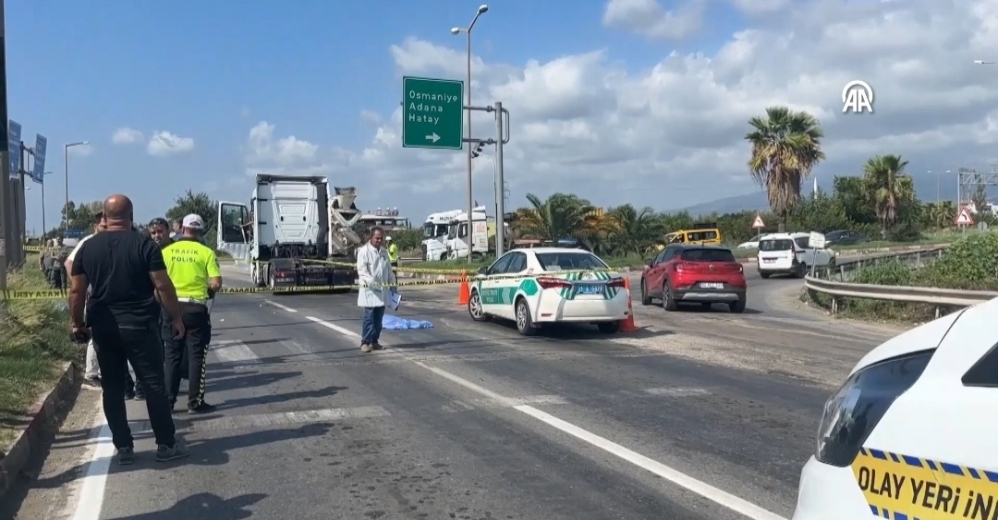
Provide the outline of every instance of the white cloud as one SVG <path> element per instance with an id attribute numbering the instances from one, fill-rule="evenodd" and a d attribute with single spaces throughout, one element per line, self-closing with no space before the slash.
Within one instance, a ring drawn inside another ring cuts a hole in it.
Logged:
<path id="1" fill-rule="evenodd" d="M 681 39 L 696 32 L 700 28 L 706 0 L 686 0 L 674 10 L 667 10 L 660 5 L 657 0 L 609 0 L 604 11 L 603 20 L 604 26 L 636 32 L 651 39 Z M 770 2 L 774 0 L 737 0 L 743 3 L 748 2 Z"/>
<path id="2" fill-rule="evenodd" d="M 134 144 L 142 142 L 144 140 L 144 136 L 141 131 L 128 127 L 120 127 L 112 134 L 112 144 Z"/>
<path id="3" fill-rule="evenodd" d="M 165 156 L 189 152 L 194 149 L 195 143 L 192 138 L 182 137 L 178 136 L 167 131 L 155 131 L 149 140 L 147 147 L 147 151 L 150 155 L 157 156 Z"/>
<path id="4" fill-rule="evenodd" d="M 291 136 L 275 139 L 274 134 L 275 126 L 265 121 L 261 121 L 250 129 L 245 149 L 246 174 L 251 175 L 262 173 L 293 175 L 320 175 L 329 171 L 329 166 L 321 162 L 318 155 L 319 147 L 307 141 Z"/>
<path id="5" fill-rule="evenodd" d="M 72 146 L 68 148 L 68 154 L 79 157 L 86 157 L 94 154 L 94 150 L 93 145 L 87 144 L 82 145 Z"/>
<path id="6" fill-rule="evenodd" d="M 665 209 L 756 191 L 747 173 L 747 120 L 775 104 L 811 111 L 823 123 L 827 161 L 815 172 L 820 178 L 860 172 L 861 164 L 872 154 L 894 153 L 911 160 L 912 173 L 968 166 L 984 168 L 998 156 L 998 68 L 973 66 L 973 59 L 998 59 L 998 0 L 920 0 L 868 2 L 825 0 L 781 5 L 781 0 L 732 0 L 729 4 L 766 17 L 726 37 L 711 53 L 664 52 L 656 65 L 639 70 L 625 65 L 628 49 L 596 49 L 547 61 L 530 61 L 522 66 L 473 59 L 475 106 L 501 99 L 511 113 L 512 137 L 505 149 L 505 169 L 512 205 L 519 205 L 528 191 L 543 196 L 559 190 L 576 192 L 603 206 L 628 202 Z M 463 206 L 465 159 L 462 153 L 401 148 L 401 108 L 380 107 L 380 119 L 358 110 L 359 118 L 377 126 L 369 143 L 361 149 L 322 148 L 290 137 L 275 140 L 273 126 L 261 122 L 251 133 L 246 164 L 283 171 L 332 173 L 361 188 L 361 199 L 424 193 L 407 201 L 418 212 Z M 678 37 L 699 26 L 698 4 L 684 4 L 670 13 L 648 0 L 610 1 L 604 22 L 652 38 Z M 390 48 L 399 74 L 459 79 L 464 77 L 463 49 L 443 47 L 412 38 Z M 852 79 L 866 80 L 877 91 L 875 115 L 842 114 L 840 89 Z M 475 198 L 491 201 L 492 168 L 487 160 L 475 161 Z M 476 137 L 492 137 L 495 125 L 490 114 L 475 113 L 472 126 Z M 670 21 L 689 16 L 681 31 Z"/>

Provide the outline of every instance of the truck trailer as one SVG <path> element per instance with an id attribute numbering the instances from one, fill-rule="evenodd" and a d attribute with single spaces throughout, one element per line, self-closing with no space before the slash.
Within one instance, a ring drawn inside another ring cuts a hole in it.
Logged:
<path id="1" fill-rule="evenodd" d="M 330 197 L 328 180 L 324 177 L 256 175 L 256 184 L 249 205 L 233 202 L 218 202 L 218 248 L 249 264 L 251 279 L 257 287 L 320 286 L 350 286 L 357 285 L 356 250 L 363 242 L 354 229 L 362 214 L 355 205 L 356 193 L 355 188 L 334 188 L 334 194 Z"/>

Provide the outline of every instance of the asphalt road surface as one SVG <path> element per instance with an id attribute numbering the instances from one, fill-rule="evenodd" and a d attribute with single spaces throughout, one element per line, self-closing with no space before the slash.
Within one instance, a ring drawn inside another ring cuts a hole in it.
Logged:
<path id="1" fill-rule="evenodd" d="M 656 306 L 634 307 L 640 332 L 606 337 L 587 327 L 553 328 L 534 338 L 521 338 L 509 323 L 474 323 L 456 302 L 456 286 L 438 286 L 406 291 L 401 316 L 432 321 L 432 330 L 385 331 L 385 350 L 365 355 L 359 351 L 357 295 L 224 295 L 216 302 L 207 398 L 219 412 L 203 416 L 176 415 L 176 423 L 193 450 L 190 459 L 157 465 L 143 402 L 129 402 L 129 414 L 138 439 L 136 465 L 123 467 L 109 463 L 109 440 L 93 438 L 86 427 L 63 427 L 46 462 L 5 507 L 30 520 L 355 519 L 789 519 L 794 507 L 800 469 L 811 452 L 823 402 L 857 360 L 889 334 L 873 327 L 849 326 L 845 331 L 813 318 L 773 315 L 752 306 L 744 315 L 698 309 L 669 313 Z M 87 426 L 99 417 L 95 392 L 84 393 L 73 412 Z"/>

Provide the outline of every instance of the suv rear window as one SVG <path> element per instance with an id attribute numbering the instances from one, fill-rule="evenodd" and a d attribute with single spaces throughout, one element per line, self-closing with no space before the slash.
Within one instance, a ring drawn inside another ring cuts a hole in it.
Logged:
<path id="1" fill-rule="evenodd" d="M 681 260 L 685 261 L 702 262 L 735 262 L 736 260 L 733 254 L 730 250 L 722 249 L 686 249 L 682 251 Z"/>
<path id="2" fill-rule="evenodd" d="M 787 251 L 793 249 L 793 241 L 789 239 L 769 239 L 767 240 L 763 240 L 759 242 L 759 251 Z"/>
<path id="3" fill-rule="evenodd" d="M 609 267 L 604 262 L 594 255 L 590 253 L 558 252 L 560 253 L 540 253 L 536 255 L 538 261 L 544 270 L 564 270 L 587 269 L 606 269 Z"/>

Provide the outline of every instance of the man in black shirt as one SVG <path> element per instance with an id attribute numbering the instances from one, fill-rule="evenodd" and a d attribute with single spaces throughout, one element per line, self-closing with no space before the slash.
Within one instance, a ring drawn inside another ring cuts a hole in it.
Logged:
<path id="1" fill-rule="evenodd" d="M 133 439 L 128 423 L 125 401 L 125 374 L 130 362 L 145 392 L 148 415 L 158 445 L 156 461 L 170 461 L 188 456 L 189 452 L 184 443 L 176 437 L 170 402 L 165 385 L 163 349 L 159 334 L 160 305 L 156 300 L 157 291 L 163 307 L 171 318 L 175 337 L 183 337 L 185 332 L 174 287 L 167 274 L 160 249 L 156 243 L 132 228 L 133 205 L 125 195 L 113 195 L 104 201 L 105 231 L 93 235 L 80 249 L 73 262 L 70 295 L 70 310 L 74 333 L 93 336 L 102 375 L 103 408 L 120 464 L 131 464 L 134 460 Z M 87 301 L 88 285 L 92 293 Z"/>

